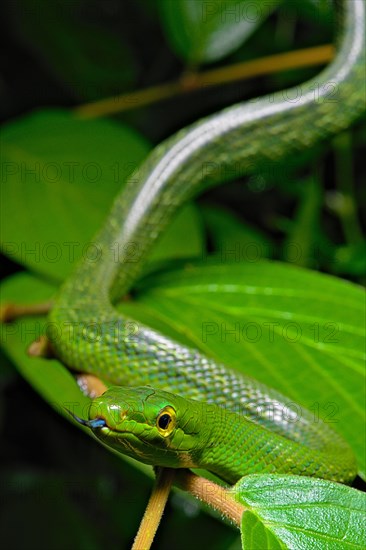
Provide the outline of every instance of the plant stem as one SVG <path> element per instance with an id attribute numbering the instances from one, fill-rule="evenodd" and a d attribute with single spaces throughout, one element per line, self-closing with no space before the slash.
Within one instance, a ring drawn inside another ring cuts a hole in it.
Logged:
<path id="1" fill-rule="evenodd" d="M 236 526 L 240 527 L 242 515 L 246 509 L 234 499 L 229 489 L 224 488 L 213 482 L 202 477 L 197 476 L 188 470 L 179 470 L 176 475 L 175 480 L 175 484 L 180 488 L 188 492 L 226 517 Z"/>
<path id="2" fill-rule="evenodd" d="M 27 352 L 30 357 L 37 357 L 46 359 L 50 359 L 55 358 L 54 349 L 53 351 L 52 345 L 49 339 L 45 335 L 41 335 L 40 337 L 32 342 L 28 348 Z"/>
<path id="3" fill-rule="evenodd" d="M 156 468 L 156 481 L 137 534 L 132 547 L 132 550 L 149 550 L 153 541 L 156 532 L 163 514 L 165 507 L 171 488 L 175 474 L 175 470 L 168 468 L 160 468 Z"/>
<path id="4" fill-rule="evenodd" d="M 46 314 L 51 310 L 52 306 L 52 302 L 50 300 L 49 302 L 37 303 L 28 305 L 24 304 L 18 304 L 12 303 L 4 304 L 0 309 L 0 322 L 4 323 L 13 321 L 21 317 L 25 316 L 38 315 L 42 315 Z"/>
<path id="5" fill-rule="evenodd" d="M 265 57 L 258 59 L 231 65 L 227 67 L 211 70 L 200 73 L 194 73 L 184 74 L 177 80 L 130 93 L 122 94 L 88 103 L 79 106 L 74 109 L 76 115 L 83 118 L 93 118 L 110 115 L 156 103 L 164 99 L 172 98 L 176 95 L 236 81 L 296 68 L 320 65 L 327 63 L 333 58 L 334 50 L 333 45 L 324 45 Z"/>

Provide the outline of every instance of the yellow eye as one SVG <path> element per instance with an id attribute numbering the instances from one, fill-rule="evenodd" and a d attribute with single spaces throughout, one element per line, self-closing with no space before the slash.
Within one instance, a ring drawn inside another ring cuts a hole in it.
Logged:
<path id="1" fill-rule="evenodd" d="M 158 430 L 160 434 L 166 437 L 170 435 L 174 429 L 176 424 L 176 413 L 172 406 L 167 406 L 161 410 L 157 418 L 156 425 Z"/>

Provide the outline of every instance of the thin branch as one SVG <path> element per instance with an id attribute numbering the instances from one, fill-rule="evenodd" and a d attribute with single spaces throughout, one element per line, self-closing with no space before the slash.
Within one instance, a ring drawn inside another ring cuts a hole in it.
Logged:
<path id="1" fill-rule="evenodd" d="M 176 471 L 174 469 L 166 468 L 156 468 L 156 481 L 149 501 L 143 517 L 137 534 L 132 547 L 132 550 L 149 550 L 151 546 L 165 508 L 166 503 L 168 498 Z"/>
<path id="2" fill-rule="evenodd" d="M 246 508 L 237 502 L 234 498 L 229 489 L 222 487 L 215 483 L 202 477 L 197 476 L 188 470 L 179 470 L 176 475 L 175 480 L 175 484 L 180 488 L 190 493 L 201 501 L 213 508 L 221 514 L 228 518 L 232 523 L 238 527 L 241 525 L 241 518 Z"/>
<path id="3" fill-rule="evenodd" d="M 19 318 L 24 316 L 41 315 L 47 314 L 51 310 L 52 306 L 52 301 L 47 301 L 49 302 L 37 303 L 28 305 L 11 303 L 5 304 L 1 306 L 0 311 L 0 322 L 5 323 L 13 321 Z"/>
<path id="4" fill-rule="evenodd" d="M 74 109 L 76 115 L 83 118 L 93 118 L 111 115 L 153 104 L 165 99 L 171 98 L 177 95 L 199 90 L 206 88 L 236 81 L 302 67 L 322 65 L 330 61 L 334 55 L 334 49 L 332 45 L 324 45 L 265 57 L 258 59 L 231 65 L 227 67 L 192 74 L 185 74 L 177 80 L 145 89 L 115 96 L 80 105 Z"/>
<path id="5" fill-rule="evenodd" d="M 30 357 L 37 357 L 46 359 L 50 359 L 55 358 L 54 350 L 50 341 L 44 334 L 30 344 L 28 348 L 27 353 Z"/>

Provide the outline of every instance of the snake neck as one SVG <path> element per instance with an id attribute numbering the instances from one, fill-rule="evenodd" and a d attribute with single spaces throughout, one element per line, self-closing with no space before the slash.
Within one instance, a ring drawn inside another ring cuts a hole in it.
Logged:
<path id="1" fill-rule="evenodd" d="M 230 484 L 237 482 L 242 476 L 257 473 L 276 473 L 312 476 L 348 484 L 352 482 L 357 473 L 357 465 L 351 450 L 335 432 L 331 438 L 322 443 L 309 441 L 303 444 L 282 436 L 254 423 L 243 417 L 239 417 L 232 412 L 207 406 L 207 411 L 212 425 L 211 432 L 211 444 L 204 447 L 200 456 L 200 467 L 211 471 Z"/>

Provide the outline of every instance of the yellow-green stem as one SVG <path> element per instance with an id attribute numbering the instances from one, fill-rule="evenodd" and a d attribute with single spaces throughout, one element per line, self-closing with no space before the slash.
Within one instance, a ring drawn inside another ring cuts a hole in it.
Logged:
<path id="1" fill-rule="evenodd" d="M 259 59 L 244 62 L 221 68 L 198 73 L 183 74 L 178 80 L 155 86 L 142 90 L 114 96 L 78 106 L 74 110 L 75 114 L 83 118 L 93 118 L 107 116 L 153 104 L 165 99 L 181 94 L 227 83 L 296 68 L 321 65 L 330 61 L 335 53 L 332 45 L 325 45 L 316 47 L 264 57 Z"/>
<path id="2" fill-rule="evenodd" d="M 165 508 L 166 503 L 169 495 L 175 474 L 175 470 L 168 468 L 156 468 L 156 481 L 137 534 L 132 547 L 132 550 L 149 550 L 151 546 Z"/>

